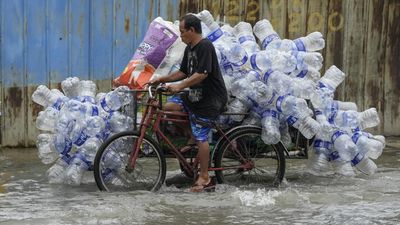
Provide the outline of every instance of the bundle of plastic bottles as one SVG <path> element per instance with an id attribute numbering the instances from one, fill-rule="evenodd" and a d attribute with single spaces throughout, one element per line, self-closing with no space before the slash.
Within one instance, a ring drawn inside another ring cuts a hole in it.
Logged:
<path id="1" fill-rule="evenodd" d="M 378 125 L 380 121 L 376 109 L 372 108 L 359 112 L 356 104 L 352 102 L 345 102 L 334 99 L 334 93 L 336 89 L 345 78 L 345 74 L 333 64 L 321 77 L 320 70 L 323 64 L 323 57 L 318 51 L 325 47 L 325 40 L 320 32 L 313 32 L 305 36 L 293 40 L 281 39 L 268 20 L 264 19 L 259 21 L 252 27 L 250 23 L 240 22 L 233 27 L 228 24 L 221 26 L 216 22 L 209 11 L 205 10 L 195 15 L 202 20 L 203 37 L 208 38 L 215 46 L 224 80 L 231 96 L 228 107 L 228 112 L 237 113 L 249 112 L 247 118 L 243 115 L 220 116 L 221 124 L 228 124 L 235 122 L 258 125 L 262 127 L 262 140 L 268 144 L 275 144 L 280 141 L 287 146 L 291 145 L 291 138 L 288 130 L 289 126 L 296 128 L 308 139 L 314 138 L 312 156 L 310 160 L 310 167 L 315 173 L 335 172 L 339 174 L 350 176 L 355 175 L 355 171 L 359 171 L 365 174 L 373 174 L 377 168 L 376 164 L 372 161 L 380 156 L 385 145 L 385 138 L 381 135 L 374 135 L 364 130 Z"/>
<path id="2" fill-rule="evenodd" d="M 121 107 L 130 103 L 131 99 L 131 94 L 128 87 L 124 86 L 119 87 L 114 90 L 107 93 L 96 93 L 96 85 L 92 81 L 86 80 L 81 80 L 76 77 L 70 77 L 61 82 L 62 93 L 59 89 L 50 89 L 44 85 L 39 85 L 32 95 L 32 100 L 45 108 L 39 113 L 36 119 L 36 127 L 42 132 L 38 135 L 36 143 L 39 157 L 44 164 L 54 164 L 47 170 L 47 175 L 50 183 L 64 183 L 74 185 L 78 185 L 82 182 L 83 174 L 87 171 L 91 170 L 96 152 L 104 140 L 112 134 L 133 129 L 133 119 L 125 115 L 119 111 Z"/>

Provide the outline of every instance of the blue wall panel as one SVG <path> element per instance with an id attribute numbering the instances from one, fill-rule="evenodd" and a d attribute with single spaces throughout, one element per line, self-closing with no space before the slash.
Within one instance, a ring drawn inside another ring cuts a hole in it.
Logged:
<path id="1" fill-rule="evenodd" d="M 35 120 L 42 107 L 31 102 L 31 96 L 38 85 L 43 84 L 51 88 L 59 88 L 60 82 L 70 76 L 76 76 L 82 79 L 89 79 L 95 81 L 101 91 L 109 90 L 111 86 L 111 80 L 119 75 L 125 67 L 143 38 L 151 21 L 158 16 L 172 21 L 178 19 L 179 7 L 179 0 L 152 0 L 148 1 L 134 0 L 0 0 L 0 96 L 2 116 L 0 120 L 0 145 L 11 146 L 34 146 L 38 131 L 35 127 Z"/>

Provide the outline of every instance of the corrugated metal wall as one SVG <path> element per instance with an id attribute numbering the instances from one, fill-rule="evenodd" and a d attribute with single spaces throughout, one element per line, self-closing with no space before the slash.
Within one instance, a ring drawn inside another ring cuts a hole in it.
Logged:
<path id="1" fill-rule="evenodd" d="M 44 84 L 53 88 L 58 86 L 66 77 L 73 76 L 96 81 L 100 90 L 105 91 L 111 89 L 111 79 L 120 74 L 143 38 L 148 26 L 153 19 L 159 16 L 171 21 L 179 19 L 179 0 L 153 0 L 149 1 L 131 0 L 0 0 L 0 65 L 1 83 L 0 88 L 1 98 L 1 144 L 5 146 L 34 146 L 38 131 L 35 127 L 35 119 L 42 108 L 31 101 L 31 96 L 38 84 Z"/>
<path id="2" fill-rule="evenodd" d="M 39 84 L 45 84 L 56 88 L 61 80 L 69 76 L 77 76 L 83 79 L 95 80 L 100 90 L 105 91 L 110 89 L 112 79 L 121 72 L 145 34 L 149 23 L 158 15 L 168 20 L 178 19 L 180 15 L 190 12 L 198 12 L 205 8 L 222 21 L 234 25 L 240 21 L 247 21 L 253 24 L 263 18 L 269 19 L 281 37 L 293 39 L 314 31 L 320 31 L 326 39 L 326 47 L 323 51 L 325 69 L 334 64 L 342 69 L 348 76 L 337 92 L 337 99 L 356 102 L 361 110 L 371 107 L 377 107 L 382 122 L 380 126 L 371 130 L 371 132 L 389 135 L 400 135 L 400 107 L 398 103 L 400 94 L 400 24 L 400 0 L 224 0 L 155 0 L 149 1 L 127 0 L 0 0 L 0 66 L 1 82 L 0 86 L 1 102 L 1 144 L 8 146 L 33 146 L 38 132 L 34 125 L 35 118 L 42 108 L 32 102 L 30 96 Z"/>

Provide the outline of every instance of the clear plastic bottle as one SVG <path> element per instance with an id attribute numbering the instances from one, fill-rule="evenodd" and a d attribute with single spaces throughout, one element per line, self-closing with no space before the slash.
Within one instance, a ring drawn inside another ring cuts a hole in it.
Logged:
<path id="1" fill-rule="evenodd" d="M 49 183 L 58 184 L 60 184 L 64 182 L 65 178 L 65 173 L 66 169 L 68 166 L 70 159 L 68 156 L 62 156 L 62 157 L 58 159 L 54 165 L 48 169 L 46 173 L 49 181 Z"/>
<path id="2" fill-rule="evenodd" d="M 339 127 L 348 127 L 354 129 L 358 127 L 362 130 L 368 128 L 376 126 L 380 123 L 379 117 L 377 112 L 375 108 L 371 108 L 361 112 L 357 112 L 352 110 L 342 111 L 344 110 L 339 110 L 331 115 L 330 120 L 330 122 L 334 124 Z"/>
<path id="3" fill-rule="evenodd" d="M 233 28 L 235 29 L 235 33 L 239 41 L 239 42 L 245 50 L 247 54 L 247 55 L 251 55 L 259 51 L 260 51 L 259 45 L 258 45 L 254 36 L 251 24 L 246 22 L 240 22 Z"/>
<path id="4" fill-rule="evenodd" d="M 240 99 L 238 98 L 236 98 L 230 102 L 227 107 L 227 112 L 234 114 L 235 115 L 230 115 L 230 118 L 234 121 L 240 122 L 241 121 L 244 119 L 245 115 L 244 113 L 246 113 L 249 109 L 250 107 Z"/>
<path id="5" fill-rule="evenodd" d="M 87 80 L 83 80 L 79 82 L 78 89 L 78 99 L 82 102 L 89 102 L 93 104 L 95 104 L 95 98 L 97 89 L 96 85 L 93 81 Z"/>
<path id="6" fill-rule="evenodd" d="M 265 110 L 262 116 L 261 122 L 262 126 L 262 132 L 261 137 L 265 144 L 276 144 L 280 141 L 281 137 L 279 127 L 280 127 L 280 123 L 278 113 L 277 111 L 267 109 L 269 110 Z"/>
<path id="7" fill-rule="evenodd" d="M 350 177 L 354 177 L 355 175 L 355 174 L 354 170 L 350 161 L 343 160 L 340 156 L 337 150 L 332 150 L 329 155 L 329 159 L 332 164 L 334 168 L 335 173 L 345 176 Z"/>
<path id="8" fill-rule="evenodd" d="M 369 175 L 371 175 L 375 173 L 377 169 L 377 165 L 369 158 L 364 156 L 366 155 L 360 152 L 351 160 L 351 164 L 364 174 Z"/>
<path id="9" fill-rule="evenodd" d="M 292 54 L 285 52 L 281 52 L 274 49 L 270 49 L 272 50 L 263 50 L 251 55 L 249 62 L 248 62 L 251 67 L 252 68 L 259 71 L 276 70 L 281 71 L 285 73 L 289 73 L 295 70 L 297 64 L 297 60 L 296 59 Z"/>
<path id="10" fill-rule="evenodd" d="M 349 161 L 353 159 L 360 151 L 359 150 L 348 134 L 342 131 L 338 130 L 333 133 L 333 134 L 331 138 L 334 148 L 339 153 L 340 157 L 341 158 L 345 161 Z"/>
<path id="11" fill-rule="evenodd" d="M 329 160 L 329 154 L 331 151 L 333 147 L 331 142 L 320 139 L 315 139 L 313 143 L 313 153 L 310 158 L 309 164 L 309 168 L 314 172 L 318 174 L 322 174 L 326 173 L 331 170 Z"/>
<path id="12" fill-rule="evenodd" d="M 381 155 L 384 148 L 384 144 L 380 141 L 368 137 L 368 135 L 364 132 L 358 131 L 353 134 L 352 139 L 353 141 L 366 157 L 368 157 L 372 159 L 376 159 Z"/>
<path id="13" fill-rule="evenodd" d="M 80 79 L 77 77 L 69 77 L 67 78 L 61 82 L 61 87 L 66 97 L 67 96 L 69 98 L 74 98 L 78 96 L 79 96 L 79 88 Z"/>
<path id="14" fill-rule="evenodd" d="M 256 80 L 249 84 L 248 87 L 249 89 L 247 93 L 247 97 L 251 100 L 252 104 L 252 105 L 256 105 L 262 108 L 264 108 L 268 107 L 274 102 L 276 95 L 273 88 L 269 85 L 262 82 L 263 81 Z"/>
<path id="15" fill-rule="evenodd" d="M 321 77 L 321 76 L 320 72 L 316 69 L 312 67 L 310 67 L 306 69 L 308 70 L 302 70 L 296 69 L 290 73 L 289 74 L 291 77 L 296 78 L 296 77 L 305 79 L 310 80 L 314 82 L 318 82 Z"/>
<path id="16" fill-rule="evenodd" d="M 99 138 L 96 137 L 92 137 L 87 140 L 86 141 L 83 145 L 78 148 L 77 147 L 77 151 L 84 155 L 86 160 L 92 163 L 94 162 L 94 159 L 97 152 L 102 142 Z"/>
<path id="17" fill-rule="evenodd" d="M 88 170 L 90 166 L 90 162 L 88 161 L 87 160 L 83 154 L 79 152 L 77 152 L 71 159 L 69 165 L 66 170 L 65 178 L 65 182 L 70 185 L 80 185 L 82 180 L 83 173 Z"/>
<path id="18" fill-rule="evenodd" d="M 110 131 L 116 133 L 122 132 L 124 131 L 133 130 L 134 124 L 134 122 L 132 118 L 116 111 L 117 112 L 113 112 L 109 119 Z"/>
<path id="19" fill-rule="evenodd" d="M 32 100 L 36 103 L 46 108 L 49 106 L 51 106 L 57 109 L 60 109 L 62 105 L 66 100 L 66 99 L 63 93 L 56 89 L 49 90 L 46 86 L 42 85 L 39 85 L 32 95 Z"/>
<path id="20" fill-rule="evenodd" d="M 311 67 L 317 70 L 319 70 L 322 68 L 323 58 L 321 54 L 317 52 L 308 52 L 296 51 L 292 53 L 296 58 L 297 59 L 297 63 L 296 68 L 300 70 L 307 70 Z"/>
<path id="21" fill-rule="evenodd" d="M 36 127 L 40 130 L 52 132 L 55 132 L 56 121 L 58 120 L 59 114 L 59 110 L 56 109 L 52 107 L 48 107 L 43 111 L 39 112 L 38 116 L 36 119 Z"/>
<path id="22" fill-rule="evenodd" d="M 279 96 L 276 101 L 275 105 L 277 110 L 287 116 L 293 116 L 302 119 L 311 115 L 313 111 L 308 108 L 307 103 L 304 99 L 299 98 L 289 95 L 285 95 L 283 96 Z"/>
<path id="23" fill-rule="evenodd" d="M 38 155 L 41 160 L 44 164 L 48 164 L 52 163 L 57 159 L 59 154 L 58 153 L 55 149 L 55 147 L 53 141 L 53 134 L 47 133 L 42 133 L 37 136 L 36 142 L 36 146 L 38 150 Z"/>
<path id="24" fill-rule="evenodd" d="M 100 104 L 103 109 L 108 112 L 116 111 L 117 110 L 121 107 L 129 103 L 131 99 L 130 97 L 129 88 L 126 86 L 120 86 L 114 90 L 109 92 L 100 100 Z"/>
<path id="25" fill-rule="evenodd" d="M 256 36 L 260 41 L 261 43 L 262 49 L 265 49 L 271 42 L 280 40 L 279 36 L 275 30 L 273 28 L 270 22 L 266 19 L 262 19 L 255 24 L 253 28 L 253 31 Z"/>
<path id="26" fill-rule="evenodd" d="M 300 37 L 300 38 L 294 40 L 294 42 L 296 45 L 298 50 L 301 51 L 317 51 L 323 49 L 325 46 L 325 41 L 322 34 L 319 32 L 313 32 L 304 37 Z"/>
<path id="27" fill-rule="evenodd" d="M 214 45 L 227 59 L 231 63 L 235 66 L 239 67 L 245 64 L 248 59 L 246 52 L 238 42 L 233 42 L 229 37 L 225 36 L 223 31 L 220 29 L 219 25 L 215 22 L 213 17 L 209 11 L 203 10 L 198 14 L 201 21 L 205 23 L 209 27 L 210 32 L 207 37 Z"/>
<path id="28" fill-rule="evenodd" d="M 100 133 L 105 127 L 105 123 L 103 119 L 101 117 L 97 116 L 92 116 L 94 117 L 89 117 L 85 120 L 80 120 L 74 124 L 74 126 L 70 133 L 70 139 L 76 146 L 80 146 L 85 143 L 86 140 L 90 137 L 94 137 Z"/>

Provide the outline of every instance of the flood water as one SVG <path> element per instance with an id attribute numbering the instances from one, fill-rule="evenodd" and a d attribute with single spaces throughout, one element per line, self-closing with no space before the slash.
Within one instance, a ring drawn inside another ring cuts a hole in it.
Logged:
<path id="1" fill-rule="evenodd" d="M 139 191 L 127 193 L 107 193 L 98 191 L 91 174 L 87 172 L 85 184 L 77 187 L 49 184 L 44 173 L 49 166 L 42 164 L 36 156 L 36 149 L 0 149 L 0 224 L 41 224 L 63 224 L 210 224 L 400 224 L 400 140 L 389 140 L 383 154 L 377 161 L 378 172 L 371 176 L 357 175 L 354 179 L 332 175 L 322 177 L 309 174 L 306 169 L 307 160 L 287 160 L 286 180 L 281 187 L 274 189 L 265 189 L 258 184 L 242 187 L 218 185 L 215 193 L 190 193 L 186 191 L 190 182 L 181 175 L 174 160 L 169 161 L 168 183 L 171 186 L 165 186 L 157 193 Z"/>

